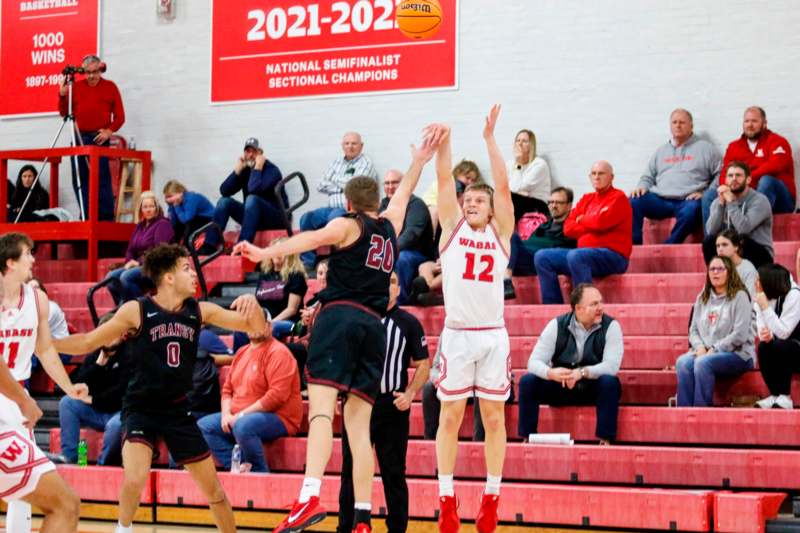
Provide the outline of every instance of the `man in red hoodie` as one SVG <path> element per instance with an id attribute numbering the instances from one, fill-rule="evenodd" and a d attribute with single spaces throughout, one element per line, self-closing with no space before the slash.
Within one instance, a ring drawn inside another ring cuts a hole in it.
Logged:
<path id="1" fill-rule="evenodd" d="M 578 240 L 578 249 L 555 248 L 539 250 L 535 255 L 534 261 L 538 275 L 543 304 L 563 304 L 563 299 L 558 280 L 558 274 L 571 275 L 573 287 L 583 283 L 592 283 L 593 277 L 602 277 L 612 274 L 624 273 L 627 269 L 632 248 L 632 209 L 624 192 L 613 187 L 614 174 L 612 166 L 606 161 L 598 161 L 592 165 L 589 177 L 595 192 L 585 194 L 568 216 L 564 224 L 564 235 Z"/>
<path id="2" fill-rule="evenodd" d="M 721 175 L 725 175 L 728 165 L 733 161 L 741 161 L 750 168 L 752 179 L 751 187 L 768 198 L 774 214 L 790 213 L 795 210 L 796 189 L 792 151 L 790 144 L 785 138 L 767 129 L 766 113 L 762 107 L 752 106 L 745 109 L 742 135 L 728 145 L 724 158 Z M 704 226 L 710 213 L 710 205 L 717 196 L 717 182 L 707 189 L 703 199 L 703 218 Z"/>
<path id="3" fill-rule="evenodd" d="M 125 115 L 120 93 L 115 83 L 101 77 L 106 67 L 96 55 L 87 55 L 82 62 L 85 78 L 73 83 L 73 112 L 82 144 L 86 146 L 96 145 L 101 146 L 109 146 L 109 138 L 125 123 Z M 108 158 L 100 158 L 99 173 L 99 211 L 99 220 L 114 220 L 114 200 Z M 84 220 L 88 220 L 89 202 L 89 171 L 87 157 L 72 158 L 73 187 L 77 198 L 78 192 L 77 179 L 81 180 L 81 198 L 84 215 Z M 68 88 L 64 79 L 59 86 L 59 112 L 64 117 L 68 112 Z M 78 173 L 75 168 L 74 159 L 78 160 Z M 98 194 L 95 190 L 91 194 Z"/>

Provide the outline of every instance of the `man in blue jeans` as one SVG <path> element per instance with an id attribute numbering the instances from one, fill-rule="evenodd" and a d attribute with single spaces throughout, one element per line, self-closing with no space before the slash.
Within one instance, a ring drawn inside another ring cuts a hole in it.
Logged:
<path id="1" fill-rule="evenodd" d="M 553 406 L 574 405 L 597 405 L 596 434 L 601 444 L 608 444 L 616 438 L 619 401 L 621 397 L 621 386 L 617 374 L 621 365 L 624 350 L 622 330 L 618 322 L 604 313 L 602 294 L 590 284 L 579 284 L 570 295 L 571 311 L 551 320 L 542 331 L 528 362 L 528 373 L 521 378 L 519 385 L 519 436 L 525 439 L 538 431 L 539 408 L 542 403 Z"/>
<path id="2" fill-rule="evenodd" d="M 429 210 L 422 199 L 412 194 L 409 200 L 402 230 L 397 239 L 399 255 L 395 263 L 395 270 L 398 276 L 400 285 L 400 294 L 398 298 L 398 303 L 404 306 L 407 302 L 413 279 L 417 276 L 419 265 L 426 261 L 432 261 L 434 257 L 434 249 L 433 228 Z M 387 208 L 403 177 L 403 173 L 398 170 L 392 169 L 385 174 L 383 183 L 385 196 L 381 201 L 379 212 L 383 212 Z"/>
<path id="3" fill-rule="evenodd" d="M 751 171 L 753 188 L 768 198 L 773 214 L 791 213 L 795 210 L 796 192 L 794 165 L 791 147 L 787 139 L 768 129 L 766 114 L 763 108 L 752 105 L 745 110 L 743 121 L 743 132 L 741 136 L 730 143 L 726 150 L 723 163 L 723 171 L 734 161 L 744 162 Z M 703 223 L 706 224 L 711 211 L 711 204 L 717 196 L 718 182 L 703 196 Z"/>
<path id="4" fill-rule="evenodd" d="M 213 220 L 224 231 L 229 219 L 232 218 L 241 225 L 238 241 L 246 240 L 252 242 L 257 231 L 271 229 L 284 229 L 286 225 L 284 219 L 283 208 L 276 192 L 275 187 L 283 177 L 278 167 L 265 157 L 257 138 L 251 137 L 246 140 L 244 150 L 237 160 L 233 171 L 220 186 L 221 197 L 215 206 Z M 202 255 L 212 254 L 222 237 L 218 232 L 212 231 L 207 234 L 205 244 L 197 251 Z M 233 198 L 239 191 L 243 192 L 243 203 Z M 286 195 L 282 190 L 282 200 L 285 206 L 289 203 Z"/>
<path id="5" fill-rule="evenodd" d="M 363 140 L 358 132 L 347 132 L 343 137 L 341 145 L 343 154 L 335 159 L 329 166 L 317 187 L 317 191 L 327 195 L 327 205 L 307 212 L 300 218 L 300 229 L 304 231 L 317 230 L 327 225 L 331 220 L 343 216 L 346 212 L 344 189 L 346 185 L 353 177 L 366 176 L 377 180 L 377 172 L 370 158 L 363 153 Z M 306 268 L 314 268 L 317 255 L 313 252 L 304 252 L 301 257 Z"/>
<path id="6" fill-rule="evenodd" d="M 562 304 L 563 300 L 558 278 L 559 274 L 571 276 L 573 286 L 592 282 L 593 278 L 624 273 L 627 269 L 632 248 L 632 209 L 625 193 L 613 187 L 614 172 L 608 161 L 598 161 L 592 165 L 589 177 L 595 192 L 584 195 L 564 221 L 564 236 L 577 240 L 577 249 L 552 248 L 537 251 L 533 261 L 539 277 L 542 304 Z"/>
<path id="7" fill-rule="evenodd" d="M 692 115 L 688 110 L 678 108 L 670 114 L 671 139 L 657 150 L 651 158 L 647 168 L 631 195 L 630 201 L 633 213 L 633 244 L 642 244 L 642 227 L 645 218 L 656 220 L 675 217 L 676 221 L 666 244 L 680 244 L 699 227 L 701 220 L 701 198 L 711 182 L 718 179 L 720 173 L 721 157 L 717 149 L 709 142 L 694 135 Z"/>
<path id="8" fill-rule="evenodd" d="M 122 399 L 133 368 L 135 355 L 130 352 L 129 345 L 122 340 L 117 345 L 109 347 L 87 357 L 81 367 L 76 371 L 74 378 L 85 382 L 89 388 L 90 396 L 84 400 L 78 400 L 63 396 L 59 403 L 59 421 L 61 433 L 61 453 L 67 462 L 76 463 L 78 459 L 77 450 L 81 426 L 104 432 L 102 449 L 97 463 L 101 465 L 119 465 L 121 461 L 121 441 L 120 414 Z"/>

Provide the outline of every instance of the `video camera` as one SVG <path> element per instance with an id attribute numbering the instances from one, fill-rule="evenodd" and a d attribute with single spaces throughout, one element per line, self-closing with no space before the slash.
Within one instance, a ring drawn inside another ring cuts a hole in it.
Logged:
<path id="1" fill-rule="evenodd" d="M 76 74 L 86 74 L 86 70 L 83 66 L 78 66 L 66 65 L 62 71 L 63 76 L 73 76 Z M 104 62 L 100 62 L 99 66 L 99 70 L 102 74 L 106 72 L 106 65 Z"/>

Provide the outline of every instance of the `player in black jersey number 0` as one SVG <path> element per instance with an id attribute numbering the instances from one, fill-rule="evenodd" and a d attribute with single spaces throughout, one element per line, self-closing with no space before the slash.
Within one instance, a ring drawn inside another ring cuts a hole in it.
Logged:
<path id="1" fill-rule="evenodd" d="M 123 401 L 122 418 L 125 442 L 122 450 L 125 478 L 120 494 L 118 533 L 129 533 L 142 491 L 148 479 L 153 452 L 159 439 L 164 440 L 174 460 L 186 468 L 207 498 L 218 529 L 226 533 L 236 532 L 233 512 L 216 474 L 216 470 L 206 442 L 189 410 L 187 394 L 192 388 L 192 373 L 197 355 L 198 339 L 202 323 L 262 336 L 267 326 L 263 313 L 253 294 L 236 298 L 229 311 L 209 302 L 199 302 L 193 298 L 197 287 L 197 275 L 190 265 L 187 251 L 181 246 L 162 244 L 145 253 L 143 271 L 156 284 L 157 292 L 153 297 L 146 296 L 126 303 L 117 311 L 112 319 L 89 333 L 75 335 L 53 342 L 60 353 L 85 354 L 111 344 L 127 332 L 132 332 L 136 366 Z"/>
<path id="2" fill-rule="evenodd" d="M 408 201 L 418 182 L 422 169 L 435 153 L 441 133 L 436 126 L 426 128 L 421 148 L 412 147 L 412 163 L 386 210 L 378 215 L 380 199 L 377 181 L 367 177 L 354 177 L 345 186 L 348 214 L 333 220 L 320 230 L 302 233 L 273 247 L 260 249 L 247 242 L 239 243 L 233 250 L 251 260 L 257 261 L 304 252 L 326 245 L 335 247 L 328 264 L 327 286 L 319 296 L 323 306 L 315 322 L 310 341 L 306 370 L 310 405 L 305 477 L 299 497 L 288 516 L 274 531 L 284 533 L 296 533 L 325 518 L 326 512 L 319 502 L 321 480 L 331 453 L 333 437 L 332 425 L 337 396 L 345 393 L 344 419 L 353 459 L 353 478 L 355 505 L 353 532 L 369 533 L 374 463 L 369 431 L 372 405 L 379 390 L 385 355 L 386 335 L 381 319 L 387 310 L 390 277 L 397 254 L 396 236 L 402 228 Z"/>

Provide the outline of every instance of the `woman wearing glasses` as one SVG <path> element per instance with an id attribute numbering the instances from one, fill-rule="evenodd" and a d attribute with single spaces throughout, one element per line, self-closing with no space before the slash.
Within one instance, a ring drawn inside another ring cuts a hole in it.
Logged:
<path id="1" fill-rule="evenodd" d="M 715 256 L 709 263 L 705 287 L 695 301 L 689 335 L 690 351 L 680 356 L 676 362 L 678 406 L 712 406 L 714 385 L 717 378 L 735 376 L 753 368 L 755 351 L 754 346 L 753 311 L 749 295 L 730 258 Z"/>

